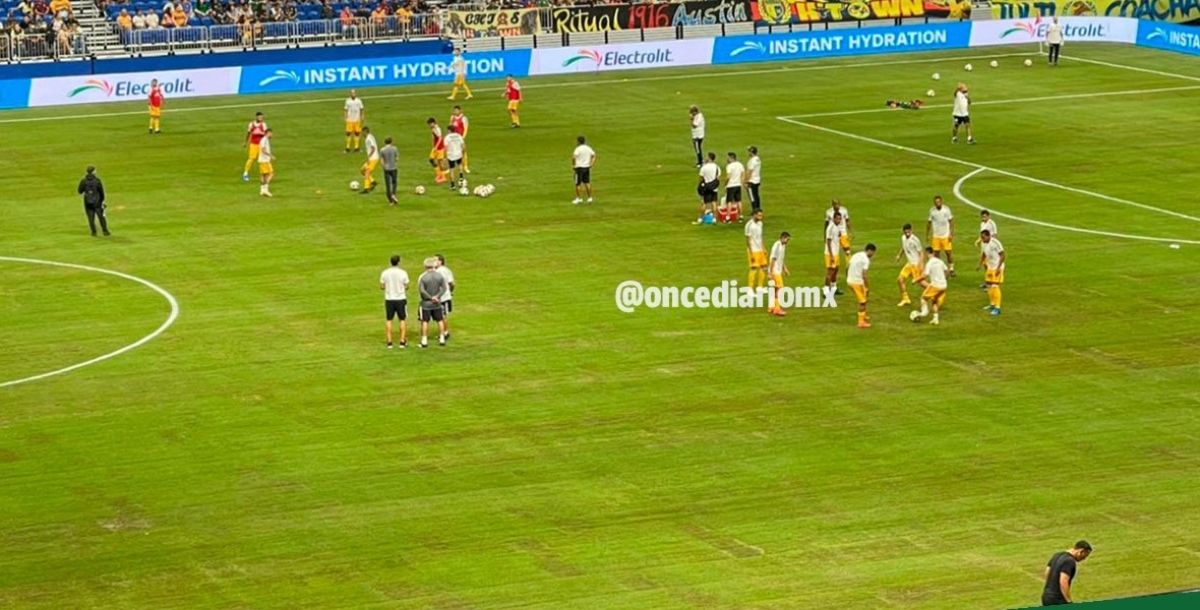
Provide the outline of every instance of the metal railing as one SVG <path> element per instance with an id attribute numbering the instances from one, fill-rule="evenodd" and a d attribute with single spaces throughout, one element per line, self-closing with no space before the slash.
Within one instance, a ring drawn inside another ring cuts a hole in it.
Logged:
<path id="1" fill-rule="evenodd" d="M 40 60 L 54 60 L 85 57 L 89 54 L 85 38 L 80 32 L 68 37 L 55 35 L 51 32 L 38 32 L 25 34 L 0 33 L 0 62 L 18 62 Z"/>
<path id="2" fill-rule="evenodd" d="M 132 55 L 157 52 L 202 51 L 239 48 L 250 49 L 262 47 L 284 47 L 402 40 L 425 37 L 436 37 L 441 31 L 441 24 L 436 15 L 415 15 L 410 19 L 402 19 L 392 16 L 385 19 L 357 18 L 344 22 L 340 20 L 315 20 L 242 24 L 127 31 L 115 26 L 122 43 Z"/>

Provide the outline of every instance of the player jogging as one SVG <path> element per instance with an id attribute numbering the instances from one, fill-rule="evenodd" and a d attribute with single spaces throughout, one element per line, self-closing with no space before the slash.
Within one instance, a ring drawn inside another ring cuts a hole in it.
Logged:
<path id="1" fill-rule="evenodd" d="M 399 267 L 401 256 L 393 255 L 390 259 L 390 266 L 381 273 L 380 280 L 380 288 L 384 292 L 386 321 L 385 325 L 386 343 L 387 349 L 393 349 L 392 319 L 398 317 L 400 336 L 399 346 L 403 350 L 407 345 L 407 298 L 406 293 L 409 282 L 409 277 L 406 271 Z"/>
<path id="2" fill-rule="evenodd" d="M 920 239 L 913 234 L 912 224 L 907 223 L 902 227 L 901 248 L 897 254 L 895 260 L 899 261 L 901 256 L 905 257 L 905 262 L 898 276 L 897 281 L 901 295 L 901 299 L 897 306 L 902 307 L 909 305 L 911 301 L 906 281 L 916 283 L 923 274 L 922 258 L 923 250 Z"/>
<path id="3" fill-rule="evenodd" d="M 445 144 L 442 131 L 435 118 L 431 117 L 427 119 L 427 121 L 432 139 L 431 150 L 429 154 L 429 163 L 433 167 L 435 174 L 435 182 L 440 184 L 446 181 L 444 166 L 445 156 Z"/>
<path id="4" fill-rule="evenodd" d="M 703 224 L 706 216 L 714 213 L 714 207 L 717 202 L 720 178 L 720 170 L 716 163 L 716 153 L 709 153 L 707 160 L 700 168 L 699 175 L 698 194 L 702 197 L 699 211 L 700 215 L 693 224 Z"/>
<path id="5" fill-rule="evenodd" d="M 752 208 L 752 212 L 761 210 L 761 198 L 760 194 L 761 176 L 761 160 L 758 154 L 758 150 L 756 146 L 749 146 L 748 149 L 749 156 L 746 163 L 746 179 L 748 191 L 748 197 Z"/>
<path id="6" fill-rule="evenodd" d="M 466 99 L 470 100 L 473 96 L 469 87 L 466 82 L 467 65 L 465 60 L 462 56 L 462 49 L 454 50 L 454 58 L 451 63 L 451 67 L 454 73 L 454 81 L 451 94 L 447 99 L 452 100 L 456 99 L 457 94 L 460 87 L 466 92 Z"/>
<path id="7" fill-rule="evenodd" d="M 841 252 L 841 239 L 844 229 L 841 212 L 833 212 L 830 221 L 825 228 L 824 249 L 824 263 L 826 271 L 825 283 L 826 293 L 831 288 L 835 291 L 835 295 L 842 295 L 841 291 L 837 289 L 837 279 L 839 267 L 839 256 Z"/>
<path id="8" fill-rule="evenodd" d="M 692 105 L 689 109 L 692 142 L 696 158 L 696 162 L 698 167 L 703 164 L 703 141 L 705 137 L 705 120 L 704 116 L 696 105 Z"/>
<path id="9" fill-rule="evenodd" d="M 455 106 L 453 108 L 448 127 L 450 132 L 457 133 L 461 136 L 465 142 L 469 128 L 469 121 L 463 112 L 461 106 Z M 470 174 L 469 163 L 469 152 L 464 150 L 462 169 L 464 173 Z"/>
<path id="10" fill-rule="evenodd" d="M 857 323 L 858 328 L 871 328 L 867 312 L 867 308 L 869 292 L 869 283 L 868 272 L 870 265 L 870 260 L 876 252 L 876 246 L 869 242 L 863 251 L 854 254 L 849 260 L 847 274 L 847 284 L 855 294 L 858 308 Z"/>
<path id="11" fill-rule="evenodd" d="M 349 95 L 344 104 L 344 116 L 346 141 L 345 148 L 345 153 L 356 152 L 360 151 L 360 140 L 363 130 L 362 125 L 365 118 L 365 111 L 362 99 L 357 97 L 356 90 L 351 89 Z"/>
<path id="12" fill-rule="evenodd" d="M 257 160 L 259 166 L 260 178 L 260 195 L 268 198 L 273 196 L 269 189 L 269 185 L 273 178 L 274 174 L 273 162 L 275 159 L 271 146 L 271 138 L 272 130 L 268 128 L 261 139 L 258 146 L 259 150 Z"/>
<path id="13" fill-rule="evenodd" d="M 731 219 L 738 218 L 745 222 L 742 216 L 742 192 L 746 169 L 744 165 L 738 160 L 735 152 L 728 152 L 727 157 L 727 163 L 725 171 L 726 177 L 726 205 L 725 223 L 729 224 Z"/>
<path id="14" fill-rule="evenodd" d="M 448 168 L 450 191 L 466 187 L 465 177 L 462 170 L 462 164 L 466 153 L 465 142 L 460 134 L 452 131 L 444 137 L 445 158 Z"/>
<path id="15" fill-rule="evenodd" d="M 790 233 L 785 231 L 780 234 L 780 238 L 773 244 L 770 254 L 769 269 L 774 288 L 773 306 L 768 310 L 771 315 L 782 316 L 786 314 L 780 305 L 779 295 L 784 285 L 783 277 L 791 274 L 785 263 L 786 247 L 790 239 Z"/>
<path id="16" fill-rule="evenodd" d="M 1004 272 L 1006 260 L 1006 253 L 1001 243 L 985 229 L 981 234 L 982 247 L 979 268 L 986 266 L 985 279 L 990 304 L 983 309 L 993 316 L 999 316 L 1001 312 L 1001 286 L 1004 281 Z"/>
<path id="17" fill-rule="evenodd" d="M 157 79 L 152 79 L 148 99 L 149 121 L 149 134 L 160 134 L 160 122 L 164 97 L 161 89 L 158 83 Z"/>
<path id="18" fill-rule="evenodd" d="M 746 224 L 744 229 L 749 267 L 748 287 L 755 288 L 766 285 L 767 254 L 763 244 L 763 232 L 762 221 L 763 215 L 761 210 L 754 210 L 751 214 L 751 218 Z"/>
<path id="19" fill-rule="evenodd" d="M 839 199 L 835 198 L 831 200 L 831 207 L 825 211 L 825 221 L 826 229 L 831 224 L 834 213 L 840 213 L 842 218 L 842 229 L 838 244 L 847 261 L 851 256 L 851 241 L 852 237 L 850 220 L 848 210 L 841 204 Z"/>
<path id="20" fill-rule="evenodd" d="M 572 161 L 575 185 L 575 197 L 571 203 L 578 205 L 583 202 L 581 195 L 586 192 L 587 197 L 586 202 L 590 204 L 593 200 L 593 191 L 591 181 L 591 170 L 594 166 L 596 159 L 596 153 L 586 142 L 585 136 L 581 135 L 577 139 L 577 145 L 572 154 Z"/>
<path id="21" fill-rule="evenodd" d="M 519 106 L 523 98 L 522 91 L 519 82 L 511 75 L 507 75 L 505 90 L 503 96 L 508 100 L 507 107 L 512 128 L 520 128 Z"/>
<path id="22" fill-rule="evenodd" d="M 256 163 L 259 155 L 259 145 L 262 139 L 265 135 L 268 129 L 262 112 L 255 113 L 255 120 L 248 125 L 245 137 L 244 144 L 248 150 L 248 156 L 244 166 L 242 178 L 243 182 L 248 182 L 250 179 L 249 173 L 254 163 Z"/>
<path id="23" fill-rule="evenodd" d="M 374 172 L 380 161 L 380 151 L 375 137 L 370 131 L 370 127 L 364 126 L 362 129 L 367 158 L 361 169 L 364 179 L 363 186 L 361 194 L 367 194 L 373 191 L 377 186 L 374 176 Z"/>
<path id="24" fill-rule="evenodd" d="M 958 143 L 958 134 L 960 126 L 965 126 L 968 144 L 975 144 L 970 117 L 970 102 L 967 84 L 959 83 L 955 90 L 952 114 L 953 118 L 952 139 L 952 143 Z"/>
<path id="25" fill-rule="evenodd" d="M 933 206 L 930 210 L 927 222 L 926 240 L 936 252 L 945 253 L 950 277 L 955 275 L 952 251 L 953 243 L 954 226 L 953 215 L 948 206 L 944 204 L 943 198 L 939 195 L 933 198 Z"/>
<path id="26" fill-rule="evenodd" d="M 931 306 L 933 314 L 930 323 L 938 326 L 940 306 L 944 303 L 947 287 L 947 266 L 939 257 L 939 253 L 930 246 L 925 248 L 926 260 L 922 275 L 919 281 L 924 288 L 921 298 L 921 307 L 919 311 L 914 310 L 909 318 L 915 322 L 929 315 Z"/>

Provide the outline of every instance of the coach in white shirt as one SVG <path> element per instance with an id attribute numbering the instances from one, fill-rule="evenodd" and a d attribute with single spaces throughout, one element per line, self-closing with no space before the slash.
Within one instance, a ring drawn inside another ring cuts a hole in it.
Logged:
<path id="1" fill-rule="evenodd" d="M 760 185 L 761 185 L 761 160 L 758 154 L 758 150 L 756 146 L 748 146 L 749 157 L 746 163 L 746 180 L 749 200 L 752 208 L 751 214 L 761 210 Z"/>
<path id="2" fill-rule="evenodd" d="M 1053 17 L 1047 29 L 1046 36 L 1046 41 L 1049 47 L 1048 56 L 1048 62 L 1050 65 L 1057 66 L 1061 48 L 1064 41 L 1063 30 L 1062 26 L 1059 22 L 1058 17 Z"/>
<path id="3" fill-rule="evenodd" d="M 409 282 L 409 275 L 399 266 L 401 258 L 399 255 L 393 255 L 390 260 L 391 265 L 380 274 L 380 287 L 384 294 L 385 304 L 387 349 L 393 349 L 392 319 L 398 316 L 400 331 L 400 348 L 405 348 L 407 344 L 406 301 L 406 293 Z"/>
<path id="4" fill-rule="evenodd" d="M 696 105 L 692 105 L 689 109 L 689 113 L 691 118 L 691 134 L 696 160 L 697 167 L 702 166 L 704 158 L 703 153 L 703 141 L 705 137 L 705 120 L 704 116 Z"/>
<path id="5" fill-rule="evenodd" d="M 593 202 L 593 192 L 590 173 L 596 159 L 596 153 L 586 142 L 585 136 L 579 135 L 577 139 L 577 146 L 574 150 L 572 157 L 575 185 L 575 197 L 572 203 L 579 204 L 583 202 L 581 194 L 586 191 L 588 204 Z"/>

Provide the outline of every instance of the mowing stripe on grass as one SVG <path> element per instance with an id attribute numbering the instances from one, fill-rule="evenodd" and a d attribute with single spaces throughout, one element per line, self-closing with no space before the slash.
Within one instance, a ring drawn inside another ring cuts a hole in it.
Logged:
<path id="1" fill-rule="evenodd" d="M 1062 58 L 1084 63 L 1114 68 L 1139 72 L 1179 79 L 1200 82 L 1200 77 L 1185 75 L 1163 71 L 1097 60 L 1073 56 L 1062 56 Z"/>
<path id="2" fill-rule="evenodd" d="M 145 279 L 118 271 L 84 265 L 26 258 L 0 256 L 1 261 L 43 265 L 76 269 L 110 275 L 138 283 L 155 291 L 167 301 L 171 310 L 169 316 L 157 329 L 133 343 L 108 353 L 86 361 L 48 372 L 9 381 L 0 382 L 0 389 L 63 374 L 102 362 L 128 352 L 156 338 L 174 323 L 179 313 L 179 305 L 174 296 L 163 288 Z"/>

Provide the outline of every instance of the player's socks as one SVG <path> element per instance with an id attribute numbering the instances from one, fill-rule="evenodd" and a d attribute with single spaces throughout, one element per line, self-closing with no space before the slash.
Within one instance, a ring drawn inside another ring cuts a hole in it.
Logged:
<path id="1" fill-rule="evenodd" d="M 911 301 L 909 296 L 908 295 L 904 295 L 901 300 L 898 304 L 897 307 L 902 307 L 911 304 Z"/>
<path id="2" fill-rule="evenodd" d="M 938 313 L 934 313 L 930 323 L 933 325 L 939 325 L 940 321 L 939 320 L 939 315 Z"/>
<path id="3" fill-rule="evenodd" d="M 929 314 L 929 304 L 923 301 L 922 306 L 920 312 L 920 316 L 923 317 Z"/>

